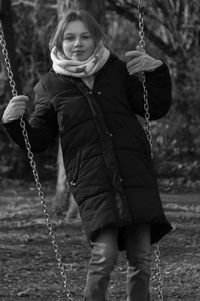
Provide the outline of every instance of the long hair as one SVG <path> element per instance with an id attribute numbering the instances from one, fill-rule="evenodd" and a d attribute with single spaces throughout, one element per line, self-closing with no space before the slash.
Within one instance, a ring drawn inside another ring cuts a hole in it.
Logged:
<path id="1" fill-rule="evenodd" d="M 106 35 L 103 31 L 100 26 L 93 17 L 93 16 L 86 11 L 82 9 L 79 10 L 71 9 L 67 11 L 67 12 L 61 19 L 58 24 L 54 32 L 51 37 L 49 44 L 49 46 L 50 52 L 54 46 L 55 46 L 58 51 L 63 54 L 63 48 L 62 46 L 64 34 L 66 30 L 67 25 L 71 22 L 74 21 L 82 21 L 87 28 L 90 33 L 93 40 L 94 40 L 94 42 L 96 47 L 101 40 L 106 45 L 108 39 Z"/>

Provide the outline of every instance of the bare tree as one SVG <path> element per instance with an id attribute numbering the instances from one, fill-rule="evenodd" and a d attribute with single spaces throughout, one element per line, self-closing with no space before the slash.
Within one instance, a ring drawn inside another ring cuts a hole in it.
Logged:
<path id="1" fill-rule="evenodd" d="M 13 75 L 16 82 L 17 88 L 19 93 L 21 93 L 21 83 L 18 70 L 19 68 L 18 62 L 16 59 L 16 46 L 14 34 L 13 25 L 12 15 L 11 6 L 11 0 L 1 0 L 0 3 L 0 18 L 3 29 L 7 47 L 9 54 L 9 58 L 11 63 Z"/>
<path id="2" fill-rule="evenodd" d="M 200 12 L 200 2 L 196 0 L 191 1 L 189 0 L 168 0 L 164 1 L 160 0 L 151 0 L 149 1 L 143 1 L 145 18 L 145 34 L 157 47 L 170 57 L 173 57 L 181 52 L 183 54 L 187 56 L 194 45 L 194 38 L 198 36 L 199 38 L 200 30 L 200 21 L 198 17 Z M 138 16 L 137 1 L 123 0 L 107 0 L 106 9 L 114 11 L 118 14 L 137 24 L 138 22 Z"/>
<path id="3" fill-rule="evenodd" d="M 164 1 L 160 0 L 149 0 L 147 5 L 147 1 L 142 1 L 144 8 L 145 34 L 149 42 L 157 47 L 170 64 L 175 84 L 174 86 L 179 89 L 179 92 L 191 91 L 188 88 L 194 80 L 193 73 L 191 69 L 191 65 L 196 66 L 195 60 L 200 52 L 200 2 L 196 0 L 168 0 Z M 138 16 L 137 1 L 123 0 L 107 0 L 107 4 L 106 9 L 112 11 L 136 24 L 138 23 Z M 180 102 L 176 102 L 177 109 L 187 118 L 191 118 L 189 107 L 189 102 L 187 105 L 187 97 L 183 98 L 179 97 Z"/>

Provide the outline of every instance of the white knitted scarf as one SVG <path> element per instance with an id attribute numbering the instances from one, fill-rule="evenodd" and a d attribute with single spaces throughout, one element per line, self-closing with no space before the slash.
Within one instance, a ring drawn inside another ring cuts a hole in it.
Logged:
<path id="1" fill-rule="evenodd" d="M 61 55 L 54 46 L 51 52 L 51 59 L 53 63 L 52 67 L 55 72 L 59 74 L 63 74 L 69 76 L 82 78 L 91 76 L 95 73 L 102 68 L 107 61 L 110 55 L 110 51 L 102 44 L 104 43 L 99 43 L 99 44 L 96 48 L 93 53 L 87 60 L 83 61 L 79 61 L 71 60 Z"/>

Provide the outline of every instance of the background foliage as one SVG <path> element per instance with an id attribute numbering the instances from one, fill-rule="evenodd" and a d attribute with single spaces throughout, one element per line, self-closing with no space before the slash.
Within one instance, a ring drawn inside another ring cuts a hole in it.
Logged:
<path id="1" fill-rule="evenodd" d="M 200 2 L 193 0 L 166 1 L 150 0 L 146 8 L 145 17 L 146 49 L 153 56 L 163 58 L 169 64 L 173 85 L 173 105 L 167 116 L 152 125 L 154 145 L 154 157 L 156 169 L 161 183 L 165 188 L 170 189 L 179 186 L 197 190 L 200 186 L 198 176 L 200 172 L 200 134 L 200 39 L 200 21 L 198 17 L 200 12 Z M 23 93 L 30 96 L 29 114 L 33 109 L 34 92 L 33 88 L 41 76 L 50 68 L 51 64 L 49 57 L 48 42 L 57 22 L 57 8 L 55 0 L 39 1 L 37 5 L 32 1 L 12 1 L 12 14 L 16 45 L 16 55 L 19 68 L 19 74 L 23 89 Z M 110 48 L 123 60 L 125 51 L 135 49 L 139 40 L 137 26 L 137 10 L 136 1 L 122 0 L 118 1 L 106 0 L 105 22 L 107 29 L 107 33 L 110 38 Z M 29 174 L 29 168 L 25 154 L 11 142 L 1 126 L 0 131 L 0 177 L 23 177 L 24 173 Z M 56 176 L 56 145 L 52 146 L 44 155 L 36 156 L 42 177 L 51 174 L 54 180 Z M 1 57 L 0 82 L 0 110 L 2 113 L 10 97 L 4 65 Z"/>

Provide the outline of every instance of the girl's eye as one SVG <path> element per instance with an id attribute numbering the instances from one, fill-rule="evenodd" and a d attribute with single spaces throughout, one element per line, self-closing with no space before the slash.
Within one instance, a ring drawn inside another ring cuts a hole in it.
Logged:
<path id="1" fill-rule="evenodd" d="M 73 37 L 68 36 L 63 38 L 66 40 L 70 40 L 69 41 L 73 40 Z"/>
<path id="2" fill-rule="evenodd" d="M 76 38 L 77 37 L 69 36 L 64 36 L 64 40 L 71 41 L 75 40 Z M 81 39 L 86 40 L 91 38 L 91 36 L 87 35 L 85 35 L 81 37 Z"/>

